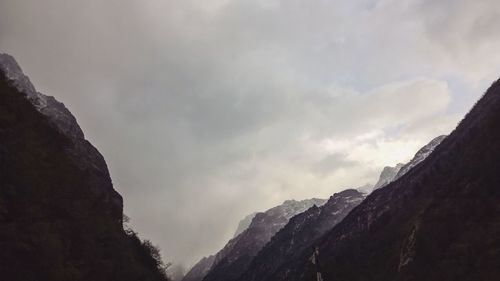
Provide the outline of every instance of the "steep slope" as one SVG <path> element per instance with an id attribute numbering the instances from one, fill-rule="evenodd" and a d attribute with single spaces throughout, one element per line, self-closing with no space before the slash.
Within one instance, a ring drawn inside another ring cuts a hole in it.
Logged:
<path id="1" fill-rule="evenodd" d="M 207 274 L 211 268 L 215 259 L 215 255 L 210 255 L 212 256 L 202 258 L 199 262 L 194 265 L 184 277 L 181 281 L 201 281 Z"/>
<path id="2" fill-rule="evenodd" d="M 288 260 L 299 254 L 306 249 L 310 249 L 314 241 L 333 228 L 338 223 L 355 207 L 363 201 L 364 197 L 360 192 L 353 189 L 349 189 L 335 194 L 331 196 L 327 203 L 320 207 L 314 206 L 304 212 L 293 217 L 285 227 L 278 232 L 253 260 L 245 274 L 237 280 L 254 281 L 265 280 L 284 263 Z"/>
<path id="3" fill-rule="evenodd" d="M 446 135 L 442 135 L 437 137 L 432 140 L 426 145 L 419 150 L 412 159 L 412 160 L 400 168 L 397 174 L 394 179 L 391 182 L 401 177 L 428 157 L 434 150 L 446 137 Z"/>
<path id="4" fill-rule="evenodd" d="M 334 194 L 326 204 L 318 208 L 313 207 L 307 211 L 292 218 L 286 226 L 276 234 L 252 262 L 250 267 L 240 280 L 250 281 L 251 280 L 265 280 L 282 265 L 295 258 L 303 251 L 307 249 L 311 249 L 314 242 L 338 223 L 355 207 L 364 199 L 362 194 L 374 187 L 368 184 L 355 190 L 347 190 L 337 194 Z M 446 136 L 439 136 L 420 149 L 411 160 L 406 164 L 399 164 L 394 167 L 386 167 L 381 173 L 377 186 L 382 187 L 399 178 L 426 158 Z"/>
<path id="5" fill-rule="evenodd" d="M 272 208 L 262 213 L 258 213 L 253 219 L 249 227 L 239 235 L 228 242 L 228 244 L 216 255 L 213 267 L 203 280 L 206 281 L 218 281 L 233 280 L 241 275 L 247 268 L 253 258 L 271 238 L 277 232 L 288 222 L 290 218 L 309 209 L 312 205 L 320 206 L 324 204 L 327 200 L 319 199 L 309 199 L 300 201 L 290 200 L 285 201 L 282 205 Z"/>
<path id="6" fill-rule="evenodd" d="M 183 281 L 201 281 L 205 277 L 212 267 L 214 263 L 215 259 L 215 255 L 211 255 L 211 256 L 203 258 L 194 265 L 189 271 L 184 278 Z M 233 237 L 234 239 L 249 227 L 254 217 L 256 216 L 257 212 L 254 212 L 244 218 L 240 221 Z M 219 254 L 219 259 L 220 261 L 221 254 Z"/>
<path id="7" fill-rule="evenodd" d="M 133 234 L 127 235 L 122 228 L 122 198 L 113 188 L 106 164 L 100 153 L 86 140 L 75 119 L 62 103 L 57 102 L 54 98 L 38 93 L 11 56 L 0 53 L 0 280 L 11 280 L 166 280 L 158 268 L 160 261 L 153 256 L 155 250 L 144 244 Z"/>
<path id="8" fill-rule="evenodd" d="M 498 165 L 500 158 L 500 82 L 496 81 L 451 135 L 444 139 L 427 158 L 396 181 L 374 192 L 331 231 L 317 241 L 318 251 L 314 254 L 316 265 L 308 261 L 313 254 L 312 250 L 304 251 L 302 255 L 273 274 L 272 280 L 316 280 L 319 270 L 324 280 L 375 280 L 460 280 L 500 280 L 500 196 L 500 175 Z"/>
<path id="9" fill-rule="evenodd" d="M 399 163 L 394 167 L 392 167 L 388 166 L 384 168 L 376 184 L 374 185 L 373 190 L 379 189 L 380 188 L 392 182 L 396 179 L 398 174 L 401 169 L 406 164 Z"/>
<path id="10" fill-rule="evenodd" d="M 239 222 L 238 226 L 233 237 L 236 237 L 249 227 L 253 219 L 257 213 L 258 212 L 256 212 L 247 216 Z"/>
<path id="11" fill-rule="evenodd" d="M 414 167 L 427 158 L 433 151 L 446 137 L 445 135 L 436 137 L 418 151 L 410 161 L 406 164 L 399 163 L 394 167 L 385 167 L 380 176 L 378 181 L 372 189 L 375 190 L 380 188 L 400 178 Z"/>

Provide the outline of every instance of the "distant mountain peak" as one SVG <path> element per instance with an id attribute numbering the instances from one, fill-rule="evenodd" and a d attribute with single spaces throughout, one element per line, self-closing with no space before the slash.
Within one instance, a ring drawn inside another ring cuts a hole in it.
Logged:
<path id="1" fill-rule="evenodd" d="M 400 170 L 405 164 L 401 163 L 399 163 L 394 167 L 386 166 L 381 173 L 381 174 L 378 181 L 373 188 L 373 190 L 375 190 L 382 187 L 395 180 L 397 175 Z"/>
<path id="2" fill-rule="evenodd" d="M 407 171 L 402 170 L 403 176 L 371 194 L 330 231 L 315 241 L 315 249 L 307 249 L 295 256 L 286 264 L 277 268 L 266 267 L 266 278 L 250 278 L 243 281 L 299 281 L 316 280 L 319 274 L 326 280 L 348 281 L 353 280 L 499 280 L 500 243 L 498 239 L 500 231 L 500 211 L 499 198 L 500 174 L 497 169 L 500 155 L 500 80 L 494 83 L 449 136 L 441 136 L 430 142 L 429 146 L 420 150 L 409 164 L 411 168 Z M 314 250 L 316 254 L 316 264 L 311 264 L 310 257 Z"/>
<path id="3" fill-rule="evenodd" d="M 446 135 L 442 135 L 435 138 L 419 150 L 417 152 L 412 159 L 407 164 L 400 168 L 395 178 L 395 179 L 399 178 L 408 172 L 414 167 L 420 163 L 428 157 L 434 150 L 447 136 Z"/>
<path id="4" fill-rule="evenodd" d="M 369 193 L 373 190 L 374 186 L 373 184 L 368 183 L 362 186 L 357 188 L 356 190 L 357 190 L 362 193 L 364 194 L 368 194 Z"/>
<path id="5" fill-rule="evenodd" d="M 314 205 L 305 211 L 291 218 L 287 224 L 280 230 L 273 237 L 252 261 L 248 268 L 240 272 L 241 277 L 235 278 L 230 278 L 225 280 L 242 280 L 246 281 L 263 280 L 267 278 L 269 272 L 272 272 L 287 262 L 296 255 L 312 246 L 315 240 L 335 226 L 339 222 L 355 207 L 362 202 L 364 198 L 363 194 L 354 189 L 348 189 L 343 191 L 335 193 L 328 199 L 326 203 L 320 206 Z"/>
<path id="6" fill-rule="evenodd" d="M 208 271 L 200 270 L 208 265 L 207 261 L 203 259 L 198 262 L 187 274 L 184 281 L 193 281 L 210 280 L 216 280 L 221 281 L 217 272 L 223 272 L 227 268 L 231 268 L 235 265 L 247 264 L 251 261 L 251 257 L 255 256 L 258 252 L 271 238 L 274 234 L 287 224 L 292 217 L 311 208 L 317 208 L 324 205 L 329 200 L 316 198 L 300 200 L 291 199 L 286 200 L 281 204 L 262 212 L 250 214 L 241 221 L 236 231 L 236 235 L 210 260 L 212 268 Z M 212 276 L 205 276 L 208 272 Z"/>
<path id="7" fill-rule="evenodd" d="M 249 227 L 253 219 L 257 213 L 258 212 L 255 212 L 248 215 L 243 219 L 240 221 L 234 235 L 233 234 L 233 238 L 239 235 L 240 234 Z"/>
<path id="8" fill-rule="evenodd" d="M 416 152 L 414 156 L 408 163 L 404 164 L 400 163 L 393 167 L 385 167 L 382 172 L 380 176 L 378 181 L 372 189 L 375 190 L 380 188 L 398 179 L 408 172 L 428 157 L 434 150 L 446 137 L 446 135 L 442 135 L 433 139 L 427 144 Z"/>

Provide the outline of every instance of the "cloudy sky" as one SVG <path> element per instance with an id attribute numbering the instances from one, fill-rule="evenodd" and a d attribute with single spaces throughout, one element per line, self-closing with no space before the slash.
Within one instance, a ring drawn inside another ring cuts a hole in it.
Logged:
<path id="1" fill-rule="evenodd" d="M 166 260 L 190 265 L 203 255 L 214 253 L 231 237 L 239 220 L 250 212 L 268 208 L 292 198 L 327 197 L 337 191 L 375 181 L 382 167 L 409 160 L 418 148 L 437 135 L 449 133 L 491 82 L 500 75 L 500 5 L 497 0 L 343 0 L 113 0 L 109 1 L 43 0 L 0 0 L 0 51 L 13 54 L 39 90 L 63 101 L 76 116 L 87 137 L 106 157 L 116 189 L 125 197 L 125 209 L 134 228 L 160 246 Z"/>

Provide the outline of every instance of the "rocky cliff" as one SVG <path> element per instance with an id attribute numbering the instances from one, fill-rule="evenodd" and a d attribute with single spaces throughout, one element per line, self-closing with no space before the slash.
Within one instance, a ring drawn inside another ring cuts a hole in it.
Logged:
<path id="1" fill-rule="evenodd" d="M 325 204 L 326 200 L 314 198 L 300 201 L 292 200 L 288 200 L 276 207 L 270 209 L 262 213 L 257 213 L 253 219 L 249 227 L 239 235 L 228 242 L 226 246 L 216 255 L 213 266 L 203 280 L 206 281 L 215 280 L 213 281 L 233 280 L 238 277 L 245 271 L 252 260 L 262 248 L 267 244 L 277 231 L 278 231 L 288 223 L 289 219 L 296 215 L 305 211 L 314 205 L 319 206 Z"/>
<path id="2" fill-rule="evenodd" d="M 428 157 L 397 180 L 373 192 L 340 223 L 329 232 L 315 242 L 316 250 L 306 250 L 293 261 L 275 271 L 268 280 L 316 280 L 320 274 L 323 280 L 353 281 L 360 280 L 388 281 L 393 280 L 500 280 L 500 274 L 500 193 L 500 174 L 498 168 L 500 157 L 500 82 L 496 81 L 454 131 L 440 143 Z"/>
<path id="3" fill-rule="evenodd" d="M 285 227 L 278 232 L 253 260 L 251 264 L 244 274 L 236 280 L 254 281 L 267 280 L 272 273 L 305 250 L 311 249 L 314 242 L 346 217 L 352 209 L 361 203 L 364 198 L 363 194 L 353 189 L 349 189 L 332 195 L 326 204 L 320 207 L 314 206 L 304 212 L 293 217 Z"/>
<path id="4" fill-rule="evenodd" d="M 5 280 L 140 280 L 165 280 L 158 258 L 154 256 L 154 249 L 143 243 L 132 233 L 126 234 L 122 227 L 122 197 L 114 190 L 104 158 L 85 138 L 74 117 L 65 106 L 54 98 L 38 93 L 12 57 L 0 53 L 0 279 Z"/>

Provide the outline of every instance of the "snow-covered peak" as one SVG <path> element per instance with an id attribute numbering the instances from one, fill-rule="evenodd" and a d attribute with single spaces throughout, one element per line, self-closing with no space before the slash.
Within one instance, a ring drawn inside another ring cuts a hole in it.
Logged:
<path id="1" fill-rule="evenodd" d="M 276 207 L 269 209 L 266 213 L 273 215 L 281 215 L 287 219 L 287 220 L 296 215 L 305 211 L 311 207 L 315 205 L 319 207 L 326 203 L 328 201 L 325 199 L 313 198 L 311 199 L 307 199 L 299 201 L 293 200 L 286 200 L 280 205 Z"/>
<path id="2" fill-rule="evenodd" d="M 394 167 L 385 167 L 382 172 L 380 176 L 378 181 L 373 188 L 373 189 L 366 192 L 367 193 L 380 188 L 398 179 L 420 163 L 428 157 L 434 150 L 446 137 L 446 135 L 442 135 L 435 138 L 426 145 L 419 150 L 412 159 L 406 164 L 398 164 Z M 361 188 L 357 190 L 359 190 L 362 192 Z M 367 190 L 367 188 L 364 189 Z"/>
<path id="3" fill-rule="evenodd" d="M 415 155 L 411 161 L 402 167 L 399 171 L 396 176 L 396 179 L 404 175 L 405 174 L 428 157 L 434 150 L 446 137 L 446 135 L 442 135 L 435 138 L 430 142 L 419 150 Z"/>

